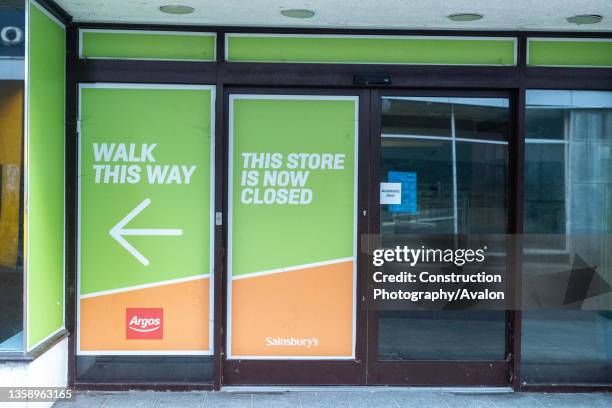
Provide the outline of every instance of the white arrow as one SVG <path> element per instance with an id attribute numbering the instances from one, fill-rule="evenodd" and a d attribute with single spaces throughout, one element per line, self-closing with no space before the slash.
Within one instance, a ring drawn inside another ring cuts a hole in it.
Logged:
<path id="1" fill-rule="evenodd" d="M 129 235 L 134 236 L 179 236 L 183 234 L 182 229 L 127 229 L 123 227 L 127 224 L 148 206 L 151 204 L 151 200 L 147 198 L 131 211 L 109 231 L 110 235 L 139 261 L 145 266 L 149 266 L 149 260 L 128 242 L 124 237 Z"/>

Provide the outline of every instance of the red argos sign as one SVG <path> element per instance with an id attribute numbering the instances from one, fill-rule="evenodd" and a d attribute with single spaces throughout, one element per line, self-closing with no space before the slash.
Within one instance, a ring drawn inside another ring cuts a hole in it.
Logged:
<path id="1" fill-rule="evenodd" d="M 163 308 L 126 308 L 126 339 L 163 339 Z"/>

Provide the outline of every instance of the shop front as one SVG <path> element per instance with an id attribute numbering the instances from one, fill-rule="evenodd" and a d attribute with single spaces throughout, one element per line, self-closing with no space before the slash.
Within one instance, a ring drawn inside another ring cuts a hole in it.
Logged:
<path id="1" fill-rule="evenodd" d="M 67 337 L 67 383 L 83 389 L 203 389 L 245 385 L 473 386 L 506 387 L 516 390 L 609 388 L 612 375 L 612 272 L 609 248 L 612 229 L 612 42 L 609 33 L 513 31 L 432 31 L 226 27 L 72 22 L 68 14 L 52 2 L 29 2 L 28 129 L 25 146 L 27 227 L 45 223 L 44 233 L 26 235 L 26 279 L 36 279 L 37 267 L 45 269 L 46 285 L 28 294 L 37 311 L 27 311 L 26 338 L 25 354 Z M 392 248 L 418 236 L 417 249 L 439 236 L 452 237 L 456 248 L 461 237 L 510 237 L 501 250 L 488 248 L 508 306 L 485 309 L 469 307 L 386 307 L 372 302 L 378 269 L 372 248 Z M 563 276 L 563 303 L 557 308 L 538 289 Z M 41 216 L 34 211 L 44 196 L 58 197 Z M 54 261 L 61 274 L 49 280 L 48 260 Z M 65 249 L 52 247 L 60 236 Z M 36 323 L 49 310 L 49 319 Z"/>

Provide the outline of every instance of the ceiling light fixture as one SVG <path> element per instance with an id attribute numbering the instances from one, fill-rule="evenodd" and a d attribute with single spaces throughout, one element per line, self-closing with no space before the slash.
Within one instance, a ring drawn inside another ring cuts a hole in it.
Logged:
<path id="1" fill-rule="evenodd" d="M 192 7 L 181 5 L 165 5 L 159 7 L 159 10 L 164 13 L 176 15 L 180 15 L 191 14 L 196 10 Z"/>
<path id="2" fill-rule="evenodd" d="M 568 17 L 567 20 L 570 24 L 571 23 L 578 25 L 589 24 L 595 24 L 601 22 L 603 18 L 601 15 L 574 15 L 576 16 Z"/>
<path id="3" fill-rule="evenodd" d="M 293 18 L 301 19 L 305 19 L 314 17 L 315 13 L 313 10 L 303 9 L 283 9 L 285 10 L 281 10 L 281 14 L 286 17 Z"/>
<path id="4" fill-rule="evenodd" d="M 473 13 L 457 13 L 446 16 L 450 19 L 450 20 L 458 22 L 475 21 L 479 20 L 483 18 L 483 14 Z"/>

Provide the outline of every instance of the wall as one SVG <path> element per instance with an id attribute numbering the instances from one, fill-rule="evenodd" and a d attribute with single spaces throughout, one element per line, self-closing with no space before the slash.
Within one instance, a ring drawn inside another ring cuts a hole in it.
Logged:
<path id="1" fill-rule="evenodd" d="M 27 167 L 26 198 L 26 297 L 27 345 L 28 351 L 64 328 L 64 135 L 65 97 L 65 45 L 66 39 L 64 26 L 34 2 L 30 2 L 28 26 L 29 31 L 28 44 L 27 85 L 28 89 L 27 102 L 28 121 L 26 127 L 26 163 Z"/>
<path id="2" fill-rule="evenodd" d="M 67 387 L 67 381 L 68 339 L 65 338 L 27 365 L 22 362 L 10 362 L 0 363 L 0 383 L 4 387 Z M 39 403 L 28 403 L 8 404 L 5 406 L 31 407 L 50 407 L 54 404 L 50 402 L 46 403 L 41 402 Z"/>

